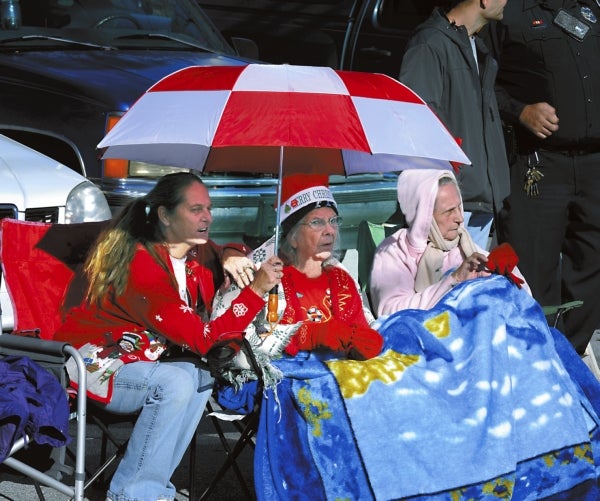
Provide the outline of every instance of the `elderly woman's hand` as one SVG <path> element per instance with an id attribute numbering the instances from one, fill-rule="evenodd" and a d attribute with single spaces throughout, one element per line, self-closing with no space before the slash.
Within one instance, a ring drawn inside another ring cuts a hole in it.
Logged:
<path id="1" fill-rule="evenodd" d="M 262 296 L 269 292 L 274 287 L 279 284 L 283 275 L 283 264 L 280 258 L 276 256 L 271 256 L 267 261 L 263 262 L 259 269 L 254 273 L 254 279 L 250 284 L 250 288 L 259 295 Z"/>
<path id="2" fill-rule="evenodd" d="M 467 257 L 459 267 L 452 273 L 452 277 L 459 283 L 471 279 L 490 275 L 486 268 L 487 257 L 482 254 L 477 252 L 475 252 Z"/>

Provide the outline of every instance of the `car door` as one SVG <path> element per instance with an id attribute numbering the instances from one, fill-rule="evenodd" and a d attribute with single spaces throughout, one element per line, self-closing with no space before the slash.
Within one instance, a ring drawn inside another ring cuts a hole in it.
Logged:
<path id="1" fill-rule="evenodd" d="M 435 5 L 445 3 L 441 0 L 365 0 L 362 4 L 354 25 L 349 37 L 344 59 L 341 63 L 343 69 L 381 73 L 387 74 L 394 78 L 398 77 L 401 63 L 406 45 L 415 27 L 427 18 Z"/>
<path id="2" fill-rule="evenodd" d="M 300 65 L 327 66 L 338 67 L 340 53 L 345 40 L 348 26 L 352 24 L 353 16 L 362 0 L 199 0 L 200 4 L 224 36 L 232 42 L 237 36 L 252 39 L 258 46 L 260 60 L 278 64 L 285 63 Z"/>

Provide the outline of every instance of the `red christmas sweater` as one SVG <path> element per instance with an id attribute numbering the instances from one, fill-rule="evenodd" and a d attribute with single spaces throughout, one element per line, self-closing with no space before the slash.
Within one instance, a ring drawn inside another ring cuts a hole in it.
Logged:
<path id="1" fill-rule="evenodd" d="M 173 269 L 166 248 L 157 245 L 157 250 L 163 262 L 159 264 L 143 246 L 139 246 L 131 262 L 128 282 L 125 292 L 120 295 L 108 294 L 99 305 L 85 303 L 71 310 L 54 338 L 70 342 L 76 347 L 92 342 L 109 346 L 120 341 L 124 332 L 138 332 L 149 331 L 165 338 L 171 343 L 188 349 L 203 356 L 222 335 L 232 332 L 243 332 L 266 302 L 249 288 L 244 289 L 224 314 L 207 323 L 195 311 L 200 297 L 209 311 L 215 294 L 215 281 L 211 269 L 191 259 L 186 262 L 186 279 L 190 301 L 188 306 L 179 296 Z"/>
<path id="2" fill-rule="evenodd" d="M 383 344 L 383 340 L 378 332 L 370 328 L 364 313 L 362 299 L 351 276 L 341 268 L 330 266 L 324 268 L 321 276 L 317 278 L 309 278 L 292 266 L 286 266 L 282 280 L 286 304 L 281 320 L 281 324 L 291 324 L 300 321 L 305 322 L 292 338 L 285 351 L 292 356 L 300 350 L 310 350 L 321 347 L 344 352 L 352 358 L 365 359 L 371 358 L 379 354 Z"/>

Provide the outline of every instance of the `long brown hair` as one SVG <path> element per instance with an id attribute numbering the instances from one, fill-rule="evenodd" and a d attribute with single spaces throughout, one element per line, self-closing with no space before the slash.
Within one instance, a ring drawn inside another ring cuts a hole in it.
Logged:
<path id="1" fill-rule="evenodd" d="M 100 236 L 85 265 L 85 270 L 89 283 L 87 298 L 88 303 L 99 302 L 109 293 L 119 295 L 124 292 L 129 278 L 129 268 L 138 244 L 144 246 L 157 262 L 166 269 L 169 269 L 156 252 L 155 244 L 163 242 L 165 238 L 158 216 L 158 207 L 163 206 L 168 213 L 172 213 L 178 205 L 184 201 L 184 191 L 194 183 L 203 184 L 200 178 L 194 173 L 181 172 L 166 175 L 160 179 L 154 187 L 146 196 L 136 199 L 127 205 Z"/>

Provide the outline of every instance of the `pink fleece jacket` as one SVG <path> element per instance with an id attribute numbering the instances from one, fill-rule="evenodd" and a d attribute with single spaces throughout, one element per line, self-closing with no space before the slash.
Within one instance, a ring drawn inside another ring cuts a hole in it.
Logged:
<path id="1" fill-rule="evenodd" d="M 439 282 L 430 286 L 421 292 L 416 292 L 414 288 L 418 264 L 426 248 L 433 215 L 435 200 L 437 196 L 439 179 L 444 176 L 455 177 L 451 171 L 419 169 L 411 169 L 402 172 L 398 179 L 398 199 L 409 228 L 403 228 L 387 238 L 380 244 L 375 253 L 371 277 L 371 287 L 370 292 L 376 316 L 391 314 L 399 310 L 412 308 L 427 309 L 435 305 L 456 283 L 451 274 L 466 258 L 458 246 L 446 253 L 443 260 L 442 270 L 445 274 Z M 487 256 L 487 251 L 477 247 L 477 251 Z M 520 272 L 515 269 L 515 274 L 522 278 Z M 524 284 L 526 291 L 530 289 Z"/>

